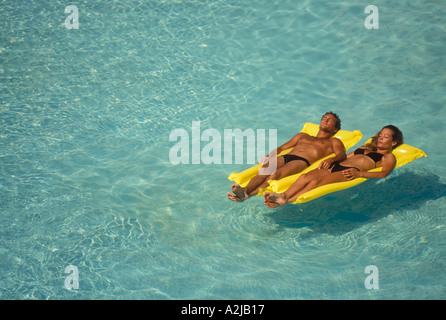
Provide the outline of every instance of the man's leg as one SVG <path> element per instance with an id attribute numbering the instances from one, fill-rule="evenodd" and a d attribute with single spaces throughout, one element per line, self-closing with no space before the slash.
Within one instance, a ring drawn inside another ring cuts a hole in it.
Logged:
<path id="1" fill-rule="evenodd" d="M 284 166 L 285 162 L 283 156 L 279 156 L 274 159 L 270 160 L 268 163 L 264 164 L 255 177 L 252 178 L 246 187 L 243 188 L 237 184 L 233 184 L 231 188 L 234 194 L 228 193 L 228 199 L 235 201 L 242 201 L 252 196 L 257 194 L 260 185 L 264 184 L 266 182 L 271 179 L 271 173 L 265 174 L 261 174 L 269 171 L 267 170 L 262 170 L 270 167 L 272 161 L 276 161 L 275 165 L 276 167 L 276 172 Z"/>
<path id="2" fill-rule="evenodd" d="M 291 175 L 296 174 L 306 169 L 307 168 L 307 164 L 303 161 L 299 160 L 294 160 L 296 161 L 291 161 L 284 165 L 280 168 L 276 170 L 276 172 L 272 174 L 262 183 L 255 189 L 250 192 L 254 195 L 259 192 L 259 189 L 268 187 L 269 185 L 268 181 L 271 180 L 279 180 L 283 178 Z"/>

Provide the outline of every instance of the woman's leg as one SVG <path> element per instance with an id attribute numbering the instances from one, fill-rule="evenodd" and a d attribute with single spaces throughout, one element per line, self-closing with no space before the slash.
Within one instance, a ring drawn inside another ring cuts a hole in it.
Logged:
<path id="1" fill-rule="evenodd" d="M 288 198 L 287 203 L 291 203 L 295 201 L 299 196 L 307 192 L 316 188 L 324 185 L 333 183 L 347 181 L 342 173 L 342 171 L 337 171 L 339 172 L 332 173 L 322 176 L 316 178 L 311 181 L 303 188 Z"/>
<path id="2" fill-rule="evenodd" d="M 302 190 L 306 188 L 313 180 L 318 179 L 325 176 L 330 174 L 330 171 L 326 169 L 315 169 L 305 174 L 303 174 L 283 193 L 278 194 L 274 193 L 270 193 L 266 192 L 264 195 L 264 201 L 267 206 L 271 207 L 275 207 L 277 204 L 282 205 L 286 204 L 290 198 L 294 198 L 294 196 Z"/>

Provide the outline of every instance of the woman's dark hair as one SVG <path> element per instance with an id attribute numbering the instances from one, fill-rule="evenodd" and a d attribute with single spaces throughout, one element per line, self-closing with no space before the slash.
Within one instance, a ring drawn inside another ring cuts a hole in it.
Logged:
<path id="1" fill-rule="evenodd" d="M 403 137 L 403 133 L 395 126 L 391 125 L 387 125 L 382 129 L 387 128 L 393 131 L 392 138 L 392 140 L 397 142 L 395 146 L 393 146 L 393 149 L 404 143 Z"/>
<path id="2" fill-rule="evenodd" d="M 371 142 L 365 145 L 366 149 L 374 151 L 378 150 L 377 149 L 377 143 L 379 135 L 383 129 L 389 129 L 393 132 L 392 137 L 392 141 L 397 141 L 396 145 L 391 148 L 394 149 L 405 142 L 403 140 L 403 135 L 401 131 L 396 126 L 392 125 L 387 125 L 382 128 L 379 132 L 372 137 Z"/>

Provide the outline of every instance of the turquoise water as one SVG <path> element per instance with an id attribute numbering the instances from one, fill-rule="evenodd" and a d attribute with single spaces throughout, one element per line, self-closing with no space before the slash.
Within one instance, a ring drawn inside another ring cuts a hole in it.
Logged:
<path id="1" fill-rule="evenodd" d="M 379 10 L 379 30 L 365 29 L 364 1 L 296 1 L 292 0 L 212 1 L 76 1 L 79 12 L 79 29 L 66 29 L 65 1 L 2 1 L 0 8 L 0 299 L 445 299 L 446 178 L 444 140 L 446 69 L 446 7 L 442 1 L 374 1 Z M 231 184 L 228 174 L 248 168 L 250 164 L 171 164 L 169 134 L 178 127 L 190 132 L 192 121 L 200 121 L 202 130 L 213 128 L 222 134 L 225 129 L 277 129 L 278 143 L 283 144 L 307 122 L 318 122 L 322 114 L 330 109 L 340 114 L 344 130 L 361 130 L 365 139 L 390 122 L 403 130 L 406 142 L 424 150 L 429 155 L 393 172 L 390 176 L 301 205 L 268 209 L 260 198 L 253 198 L 242 204 L 229 201 L 226 196 Z M 379 268 L 379 289 L 367 289 L 365 268 L 371 264 Z M 79 289 L 66 289 L 66 266 L 77 266 Z"/>

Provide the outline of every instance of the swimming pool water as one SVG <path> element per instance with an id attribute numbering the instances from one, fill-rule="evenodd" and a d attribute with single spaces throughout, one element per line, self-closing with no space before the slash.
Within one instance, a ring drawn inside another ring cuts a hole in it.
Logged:
<path id="1" fill-rule="evenodd" d="M 79 29 L 66 29 L 65 1 L 5 1 L 0 2 L 0 299 L 445 299 L 446 174 L 443 149 L 445 92 L 446 7 L 439 1 L 374 1 L 379 10 L 379 30 L 366 30 L 364 7 L 369 4 L 361 1 L 295 1 L 291 0 L 117 1 L 76 1 L 79 12 Z M 365 139 L 387 124 L 395 124 L 403 131 L 406 142 L 422 149 L 429 155 L 393 172 L 390 176 L 301 205 L 268 209 L 258 197 L 240 204 L 229 201 L 226 196 L 231 184 L 227 177 L 232 172 L 248 168 L 250 164 L 172 164 L 169 160 L 171 130 L 181 128 L 190 133 L 192 121 L 200 121 L 202 130 L 213 128 L 222 134 L 225 129 L 277 129 L 278 143 L 283 144 L 307 122 L 318 122 L 323 113 L 332 109 L 341 116 L 343 130 L 361 130 Z M 371 264 L 379 269 L 379 289 L 367 289 L 365 268 Z M 69 264 L 78 268 L 79 289 L 68 290 L 64 284 Z"/>

